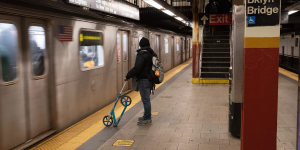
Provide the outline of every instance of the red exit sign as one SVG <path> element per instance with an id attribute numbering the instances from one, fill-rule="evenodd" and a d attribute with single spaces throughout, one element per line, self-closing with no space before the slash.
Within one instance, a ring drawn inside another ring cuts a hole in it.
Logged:
<path id="1" fill-rule="evenodd" d="M 230 14 L 212 14 L 210 15 L 209 16 L 209 25 L 231 25 L 231 23 L 232 15 Z"/>

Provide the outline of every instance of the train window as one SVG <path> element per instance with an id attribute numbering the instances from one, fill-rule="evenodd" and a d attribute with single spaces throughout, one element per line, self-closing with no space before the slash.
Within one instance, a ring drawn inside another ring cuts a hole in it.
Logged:
<path id="1" fill-rule="evenodd" d="M 92 31 L 88 31 L 82 30 L 80 33 L 80 47 L 81 69 L 86 70 L 87 70 L 100 67 L 104 65 L 104 58 L 103 39 L 103 34 L 102 32 Z"/>
<path id="2" fill-rule="evenodd" d="M 44 74 L 44 69 L 45 71 L 44 64 L 44 52 L 46 47 L 45 40 L 45 32 L 43 27 L 37 26 L 30 26 L 28 31 L 29 33 L 29 42 L 32 58 L 33 72 L 35 76 L 40 76 Z"/>
<path id="3" fill-rule="evenodd" d="M 142 36 L 139 36 L 139 43 L 142 38 Z M 141 48 L 139 45 L 139 50 Z"/>
<path id="4" fill-rule="evenodd" d="M 179 39 L 176 39 L 176 50 L 179 51 Z"/>
<path id="5" fill-rule="evenodd" d="M 157 53 L 159 53 L 159 37 L 157 35 L 156 39 L 156 43 Z"/>
<path id="6" fill-rule="evenodd" d="M 117 62 L 120 62 L 121 60 L 121 34 L 118 30 L 117 37 Z"/>
<path id="7" fill-rule="evenodd" d="M 6 82 L 7 82 L 15 80 L 17 76 L 17 57 L 18 45 L 18 41 L 17 36 L 18 38 L 17 31 L 15 25 L 8 23 L 0 23 L 0 53 L 1 59 L 2 77 L 5 83 Z"/>
<path id="8" fill-rule="evenodd" d="M 295 46 L 298 47 L 299 43 L 299 38 L 295 38 Z"/>
<path id="9" fill-rule="evenodd" d="M 126 61 L 128 60 L 128 38 L 127 34 L 123 34 L 123 60 Z"/>
<path id="10" fill-rule="evenodd" d="M 165 53 L 168 53 L 168 39 L 166 38 L 165 37 L 164 42 Z"/>

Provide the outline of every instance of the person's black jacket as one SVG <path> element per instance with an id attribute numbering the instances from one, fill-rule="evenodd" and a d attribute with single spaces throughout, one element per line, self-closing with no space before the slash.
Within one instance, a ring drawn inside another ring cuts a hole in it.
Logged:
<path id="1" fill-rule="evenodd" d="M 232 7 L 232 3 L 228 0 L 220 0 L 219 5 L 220 3 L 219 12 L 220 13 L 230 13 L 230 11 Z"/>
<path id="2" fill-rule="evenodd" d="M 142 47 L 141 49 L 137 50 L 138 54 L 137 53 L 135 65 L 128 73 L 127 72 L 126 79 L 131 79 L 129 78 L 136 77 L 138 80 L 143 79 L 148 79 L 147 74 L 149 74 L 150 71 L 152 67 L 152 56 L 156 56 L 156 55 L 153 50 L 152 50 L 150 46 L 145 46 L 147 47 Z M 144 51 L 145 50 L 147 51 Z"/>

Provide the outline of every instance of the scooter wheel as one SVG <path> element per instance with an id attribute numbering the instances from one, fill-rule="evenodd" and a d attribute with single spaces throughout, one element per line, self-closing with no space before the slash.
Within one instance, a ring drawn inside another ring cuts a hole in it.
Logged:
<path id="1" fill-rule="evenodd" d="M 111 116 L 108 115 L 104 117 L 103 120 L 103 124 L 108 127 L 109 125 L 110 127 L 113 123 L 113 120 Z"/>
<path id="2" fill-rule="evenodd" d="M 131 98 L 128 96 L 124 96 L 120 99 L 122 100 L 120 101 L 123 106 L 125 106 L 126 105 L 126 101 L 127 101 L 127 106 L 129 106 L 132 102 Z"/>

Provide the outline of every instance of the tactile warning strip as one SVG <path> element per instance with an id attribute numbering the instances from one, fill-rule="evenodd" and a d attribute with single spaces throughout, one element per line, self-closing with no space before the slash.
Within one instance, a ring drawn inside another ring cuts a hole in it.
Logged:
<path id="1" fill-rule="evenodd" d="M 102 121 L 103 117 L 109 113 L 115 102 L 114 102 L 100 110 L 84 119 L 59 133 L 48 139 L 31 149 L 32 150 L 55 150 L 53 149 L 62 150 L 73 150 L 77 148 L 103 129 L 105 128 Z M 179 72 L 190 64 L 192 63 L 192 59 L 189 60 L 172 69 L 166 73 L 165 74 L 164 78 L 164 82 L 159 85 L 155 86 L 157 88 L 167 81 Z M 133 91 L 128 94 L 126 94 L 132 98 L 132 104 L 125 110 L 127 111 L 131 108 L 141 100 L 140 96 L 138 92 Z M 115 109 L 116 116 L 119 116 L 123 110 L 123 106 L 121 105 L 117 105 Z"/>
<path id="2" fill-rule="evenodd" d="M 279 73 L 280 73 L 294 80 L 298 81 L 298 74 L 294 73 L 279 67 Z"/>

